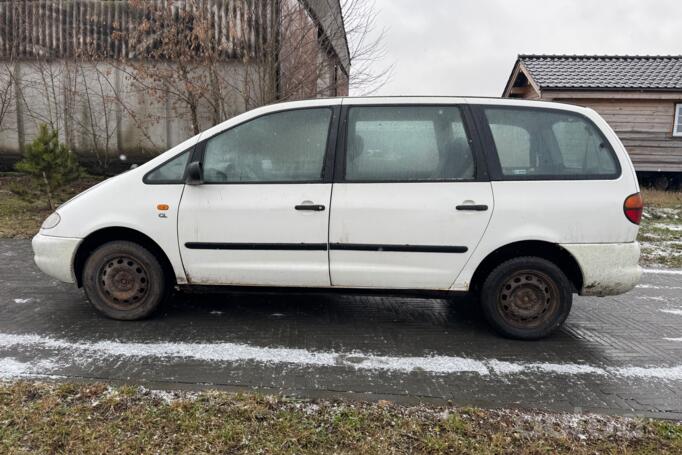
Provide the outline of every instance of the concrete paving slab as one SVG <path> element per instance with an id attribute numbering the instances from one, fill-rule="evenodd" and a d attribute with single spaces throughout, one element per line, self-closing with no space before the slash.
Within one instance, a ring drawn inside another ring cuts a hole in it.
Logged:
<path id="1" fill-rule="evenodd" d="M 243 294 L 179 296 L 152 320 L 126 323 L 109 320 L 99 315 L 88 303 L 80 290 L 45 277 L 33 264 L 29 241 L 0 239 L 0 379 L 49 378 L 60 380 L 101 380 L 163 388 L 221 388 L 229 390 L 256 390 L 308 397 L 336 397 L 366 399 L 387 399 L 407 403 L 423 402 L 492 407 L 514 407 L 682 418 L 682 289 L 682 273 L 647 271 L 639 288 L 626 295 L 606 298 L 576 298 L 573 311 L 564 327 L 552 337 L 538 342 L 513 341 L 497 337 L 486 325 L 472 297 L 454 301 L 380 296 Z"/>

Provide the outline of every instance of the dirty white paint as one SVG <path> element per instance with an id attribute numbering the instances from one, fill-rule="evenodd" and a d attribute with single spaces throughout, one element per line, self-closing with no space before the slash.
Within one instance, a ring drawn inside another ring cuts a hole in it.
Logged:
<path id="1" fill-rule="evenodd" d="M 664 338 L 664 340 L 669 341 L 678 342 L 682 342 L 682 338 Z"/>
<path id="2" fill-rule="evenodd" d="M 0 376 L 15 377 L 24 374 L 51 374 L 60 359 L 60 365 L 81 364 L 94 361 L 151 358 L 182 361 L 187 359 L 218 363 L 253 362 L 265 364 L 279 364 L 300 367 L 342 367 L 368 371 L 385 371 L 401 373 L 420 371 L 439 375 L 469 373 L 485 376 L 489 375 L 544 374 L 568 376 L 584 375 L 615 376 L 682 381 L 682 365 L 669 367 L 604 367 L 578 363 L 513 362 L 494 359 L 476 359 L 454 356 L 424 356 L 416 357 L 382 356 L 359 352 L 345 353 L 311 351 L 304 349 L 261 347 L 234 343 L 134 343 L 113 341 L 87 342 L 77 342 L 35 335 L 0 334 L 0 346 L 32 351 L 33 356 L 37 356 L 36 350 L 47 350 L 55 357 L 21 366 L 11 359 L 4 359 L 0 366 Z"/>
<path id="3" fill-rule="evenodd" d="M 28 303 L 32 301 L 34 299 L 30 298 L 15 298 L 14 301 L 14 303 L 21 304 Z"/>
<path id="4" fill-rule="evenodd" d="M 562 244 L 561 246 L 574 256 L 582 271 L 584 278 L 584 284 L 579 295 L 588 296 L 596 296 L 617 295 L 625 293 L 636 287 L 641 278 L 641 271 L 638 265 L 640 254 L 640 245 L 636 243 L 610 244 Z"/>

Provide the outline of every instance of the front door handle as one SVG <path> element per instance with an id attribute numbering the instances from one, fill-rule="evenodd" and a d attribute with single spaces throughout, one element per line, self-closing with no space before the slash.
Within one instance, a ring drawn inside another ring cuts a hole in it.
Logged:
<path id="1" fill-rule="evenodd" d="M 295 206 L 295 210 L 300 211 L 310 211 L 321 212 L 325 210 L 325 205 L 305 204 L 303 205 L 297 205 Z"/>
<path id="2" fill-rule="evenodd" d="M 469 204 L 465 205 L 459 205 L 455 208 L 459 211 L 480 211 L 480 212 L 489 210 L 488 209 L 488 205 L 481 205 Z"/>

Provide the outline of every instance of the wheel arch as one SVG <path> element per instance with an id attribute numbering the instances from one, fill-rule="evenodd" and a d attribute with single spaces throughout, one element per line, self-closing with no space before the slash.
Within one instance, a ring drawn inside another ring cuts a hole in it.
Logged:
<path id="1" fill-rule="evenodd" d="M 485 258 L 478 266 L 472 277 L 470 288 L 475 291 L 479 291 L 485 279 L 495 267 L 506 261 L 517 257 L 528 256 L 532 256 L 545 259 L 553 263 L 561 269 L 573 287 L 573 291 L 577 293 L 583 288 L 584 279 L 582 270 L 578 262 L 572 254 L 558 244 L 544 241 L 529 240 L 511 243 L 498 248 L 486 256 Z"/>
<path id="2" fill-rule="evenodd" d="M 136 243 L 150 251 L 160 262 L 164 272 L 173 285 L 177 284 L 173 267 L 168 257 L 161 247 L 152 238 L 141 232 L 134 229 L 122 227 L 107 227 L 91 233 L 82 241 L 77 250 L 74 259 L 74 274 L 78 287 L 82 287 L 83 283 L 82 278 L 86 260 L 97 248 L 108 242 L 120 240 L 130 241 Z"/>

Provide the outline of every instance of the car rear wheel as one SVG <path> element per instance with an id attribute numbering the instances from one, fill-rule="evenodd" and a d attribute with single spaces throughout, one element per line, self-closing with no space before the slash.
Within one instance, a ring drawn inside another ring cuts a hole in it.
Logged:
<path id="1" fill-rule="evenodd" d="M 523 257 L 510 260 L 501 264 L 488 275 L 481 291 L 481 303 L 486 319 L 498 332 L 505 336 L 518 339 L 532 340 L 546 337 L 563 324 L 571 310 L 572 302 L 572 287 L 564 273 L 553 263 L 544 259 L 535 257 Z"/>
<path id="2" fill-rule="evenodd" d="M 113 241 L 98 247 L 86 260 L 83 275 L 83 285 L 87 296 L 95 308 L 108 317 L 119 320 L 135 320 L 144 318 L 152 314 L 164 300 L 167 294 L 167 282 L 162 266 L 156 257 L 141 245 L 127 241 Z"/>

